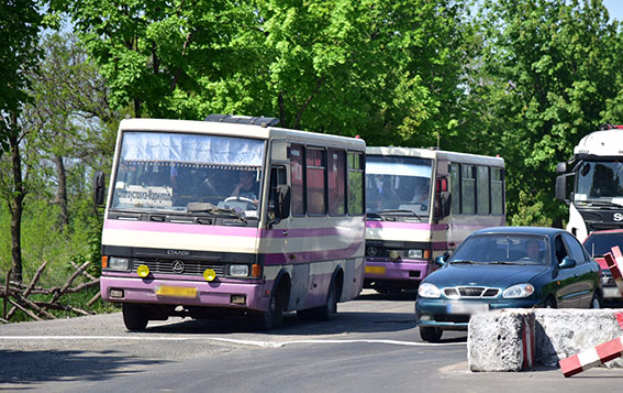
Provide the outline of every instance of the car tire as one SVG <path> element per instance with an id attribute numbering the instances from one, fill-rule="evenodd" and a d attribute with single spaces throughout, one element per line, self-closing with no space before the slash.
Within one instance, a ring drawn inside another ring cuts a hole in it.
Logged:
<path id="1" fill-rule="evenodd" d="M 427 342 L 439 342 L 443 333 L 443 330 L 439 329 L 440 328 L 428 327 L 424 327 L 420 326 L 419 329 L 420 335 L 423 340 Z"/>
<path id="2" fill-rule="evenodd" d="M 548 298 L 547 298 L 543 306 L 543 308 L 547 308 L 556 309 L 557 307 L 556 301 L 552 298 L 550 297 Z"/>
<path id="3" fill-rule="evenodd" d="M 145 306 L 134 304 L 122 304 L 122 313 L 125 326 L 127 330 L 132 331 L 140 331 L 145 329 L 147 325 L 149 320 L 148 315 L 148 311 Z"/>
<path id="4" fill-rule="evenodd" d="M 591 309 L 600 309 L 601 307 L 601 298 L 598 293 L 595 293 L 591 301 L 590 306 Z"/>

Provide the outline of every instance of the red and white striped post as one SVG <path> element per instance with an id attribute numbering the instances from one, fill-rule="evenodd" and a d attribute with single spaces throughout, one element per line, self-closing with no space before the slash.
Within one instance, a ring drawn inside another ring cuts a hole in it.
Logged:
<path id="1" fill-rule="evenodd" d="M 613 278 L 618 289 L 623 297 L 623 256 L 619 247 L 616 246 L 611 248 L 612 252 L 610 253 L 605 253 L 604 257 L 612 274 Z"/>
<path id="2" fill-rule="evenodd" d="M 562 360 L 559 363 L 564 376 L 569 377 L 617 358 L 623 356 L 623 337 L 614 339 L 589 350 L 585 351 Z"/>

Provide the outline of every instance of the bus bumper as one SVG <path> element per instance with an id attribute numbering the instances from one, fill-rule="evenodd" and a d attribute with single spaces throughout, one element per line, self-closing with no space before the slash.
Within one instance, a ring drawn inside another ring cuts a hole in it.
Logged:
<path id="1" fill-rule="evenodd" d="M 268 305 L 272 283 L 236 283 L 189 281 L 184 281 L 164 279 L 110 276 L 100 276 L 100 287 L 102 299 L 109 302 L 122 303 L 195 306 L 212 307 L 224 307 L 248 309 L 264 312 L 268 309 Z"/>
<path id="2" fill-rule="evenodd" d="M 387 259 L 375 258 L 366 258 L 365 279 L 369 281 L 394 281 L 419 282 L 425 278 L 432 270 L 432 266 L 429 261 L 421 260 L 409 260 L 405 259 L 398 261 L 391 261 Z"/>

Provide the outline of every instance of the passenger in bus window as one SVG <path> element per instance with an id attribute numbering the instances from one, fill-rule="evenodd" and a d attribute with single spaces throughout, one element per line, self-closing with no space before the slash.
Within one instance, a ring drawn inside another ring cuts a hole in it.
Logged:
<path id="1" fill-rule="evenodd" d="M 256 171 L 243 171 L 245 170 L 239 172 L 239 182 L 234 189 L 231 196 L 247 198 L 253 200 L 256 205 L 259 201 L 259 183 L 255 181 L 256 177 Z"/>
<path id="2" fill-rule="evenodd" d="M 430 189 L 428 185 L 423 185 L 421 186 L 416 188 L 416 191 L 413 198 L 412 203 L 417 204 L 428 205 L 429 201 L 429 191 Z"/>

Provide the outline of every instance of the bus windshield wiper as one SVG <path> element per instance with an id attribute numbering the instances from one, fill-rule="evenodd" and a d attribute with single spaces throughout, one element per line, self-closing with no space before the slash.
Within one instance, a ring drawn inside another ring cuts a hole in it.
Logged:
<path id="1" fill-rule="evenodd" d="M 380 216 L 389 215 L 397 215 L 408 214 L 412 216 L 417 218 L 420 222 L 423 219 L 412 210 L 402 209 L 387 209 L 385 210 L 381 210 L 376 213 Z"/>
<path id="2" fill-rule="evenodd" d="M 200 213 L 205 212 L 214 215 L 225 215 L 230 217 L 232 216 L 246 223 L 244 212 L 239 212 L 233 209 L 228 209 L 219 207 L 207 202 L 203 203 L 199 202 L 192 202 L 187 205 L 187 213 Z"/>

